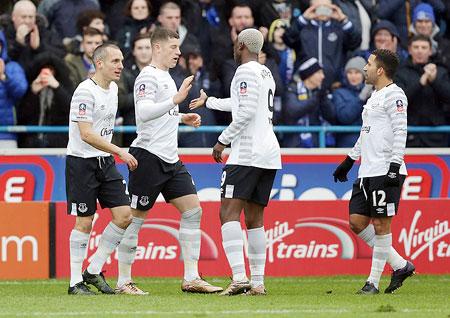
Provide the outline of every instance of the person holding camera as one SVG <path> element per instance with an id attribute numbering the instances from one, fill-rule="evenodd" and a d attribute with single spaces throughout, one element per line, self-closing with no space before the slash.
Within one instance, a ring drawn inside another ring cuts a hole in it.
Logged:
<path id="1" fill-rule="evenodd" d="M 295 49 L 299 60 L 303 60 L 307 57 L 315 57 L 322 64 L 325 77 L 323 84 L 324 88 L 329 88 L 333 82 L 339 81 L 340 72 L 342 68 L 347 52 L 355 50 L 359 47 L 361 40 L 361 34 L 356 31 L 352 23 L 337 5 L 332 4 L 330 0 L 312 0 L 311 5 L 285 32 L 283 39 L 287 45 Z"/>

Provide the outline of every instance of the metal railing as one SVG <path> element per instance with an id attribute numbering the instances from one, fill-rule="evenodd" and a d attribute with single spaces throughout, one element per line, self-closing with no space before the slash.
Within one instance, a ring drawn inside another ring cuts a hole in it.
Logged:
<path id="1" fill-rule="evenodd" d="M 362 127 L 358 126 L 275 126 L 274 131 L 278 133 L 317 133 L 319 137 L 319 148 L 326 148 L 326 133 L 358 133 Z M 68 133 L 68 126 L 0 126 L 0 132 L 21 133 Z M 450 134 L 450 125 L 443 126 L 408 126 L 408 132 L 421 133 L 443 133 Z M 222 132 L 227 126 L 202 126 L 198 128 L 194 128 L 189 126 L 180 125 L 179 130 L 180 133 L 189 132 L 208 132 L 206 133 Z M 132 133 L 136 131 L 136 126 L 116 126 L 114 130 L 115 132 L 124 133 Z"/>

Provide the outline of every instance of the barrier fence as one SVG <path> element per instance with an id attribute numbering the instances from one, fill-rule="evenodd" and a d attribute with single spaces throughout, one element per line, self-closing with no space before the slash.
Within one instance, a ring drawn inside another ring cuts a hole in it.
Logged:
<path id="1" fill-rule="evenodd" d="M 359 126 L 274 126 L 274 131 L 278 133 L 317 133 L 319 137 L 319 148 L 326 148 L 326 133 L 356 133 L 360 131 L 361 127 Z M 21 133 L 63 133 L 68 132 L 68 126 L 0 126 L 0 132 Z M 445 133 L 450 134 L 450 125 L 444 126 L 408 126 L 408 132 L 421 133 Z M 227 126 L 203 126 L 196 128 L 181 125 L 179 128 L 179 133 L 192 132 L 206 132 L 215 133 L 223 131 Z M 136 126 L 116 126 L 114 130 L 120 133 L 132 133 L 136 131 Z"/>

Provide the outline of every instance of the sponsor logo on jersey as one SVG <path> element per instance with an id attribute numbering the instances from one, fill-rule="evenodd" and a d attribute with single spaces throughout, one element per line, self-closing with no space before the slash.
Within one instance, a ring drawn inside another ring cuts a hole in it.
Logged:
<path id="1" fill-rule="evenodd" d="M 370 131 L 371 126 L 362 126 L 361 131 L 364 132 L 369 133 Z"/>
<path id="2" fill-rule="evenodd" d="M 403 112 L 404 110 L 404 105 L 402 100 L 397 100 L 396 103 L 397 111 L 399 112 Z"/>
<path id="3" fill-rule="evenodd" d="M 179 111 L 175 109 L 170 109 L 172 110 L 169 110 L 168 114 L 172 116 L 177 116 L 179 115 Z"/>
<path id="4" fill-rule="evenodd" d="M 247 84 L 244 80 L 242 83 L 241 81 L 239 88 L 240 86 L 240 94 L 246 94 L 247 92 Z"/>
<path id="5" fill-rule="evenodd" d="M 380 207 L 376 209 L 377 213 L 380 214 L 384 213 L 384 208 L 380 208 Z"/>
<path id="6" fill-rule="evenodd" d="M 86 104 L 82 103 L 80 103 L 79 106 L 79 115 L 84 116 L 86 114 L 86 110 L 87 108 Z"/>
<path id="7" fill-rule="evenodd" d="M 112 134 L 114 131 L 114 129 L 102 128 L 101 132 L 100 133 L 100 134 L 102 137 L 105 136 Z"/>

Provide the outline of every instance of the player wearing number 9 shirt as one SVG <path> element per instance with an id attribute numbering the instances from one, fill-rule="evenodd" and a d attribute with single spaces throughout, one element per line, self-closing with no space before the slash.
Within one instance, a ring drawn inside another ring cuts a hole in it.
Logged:
<path id="1" fill-rule="evenodd" d="M 199 98 L 191 101 L 189 108 L 193 109 L 206 104 L 207 108 L 232 112 L 232 122 L 221 134 L 213 150 L 213 156 L 216 162 L 222 162 L 222 153 L 226 146 L 231 145 L 231 153 L 223 170 L 221 185 L 221 207 L 220 214 L 223 245 L 233 276 L 231 284 L 221 295 L 234 295 L 246 292 L 249 295 L 263 295 L 267 293 L 264 287 L 264 273 L 266 257 L 265 233 L 263 223 L 263 209 L 267 206 L 277 169 L 281 169 L 281 158 L 279 144 L 273 130 L 272 120 L 273 112 L 273 98 L 275 90 L 275 83 L 269 69 L 256 61 L 263 44 L 263 35 L 257 29 L 246 29 L 239 34 L 234 46 L 234 57 L 238 66 L 230 88 L 230 98 L 220 99 L 209 97 L 202 91 Z M 243 208 L 248 238 L 248 253 L 251 275 L 251 282 L 246 275 L 243 251 L 243 237 L 239 217 Z"/>

